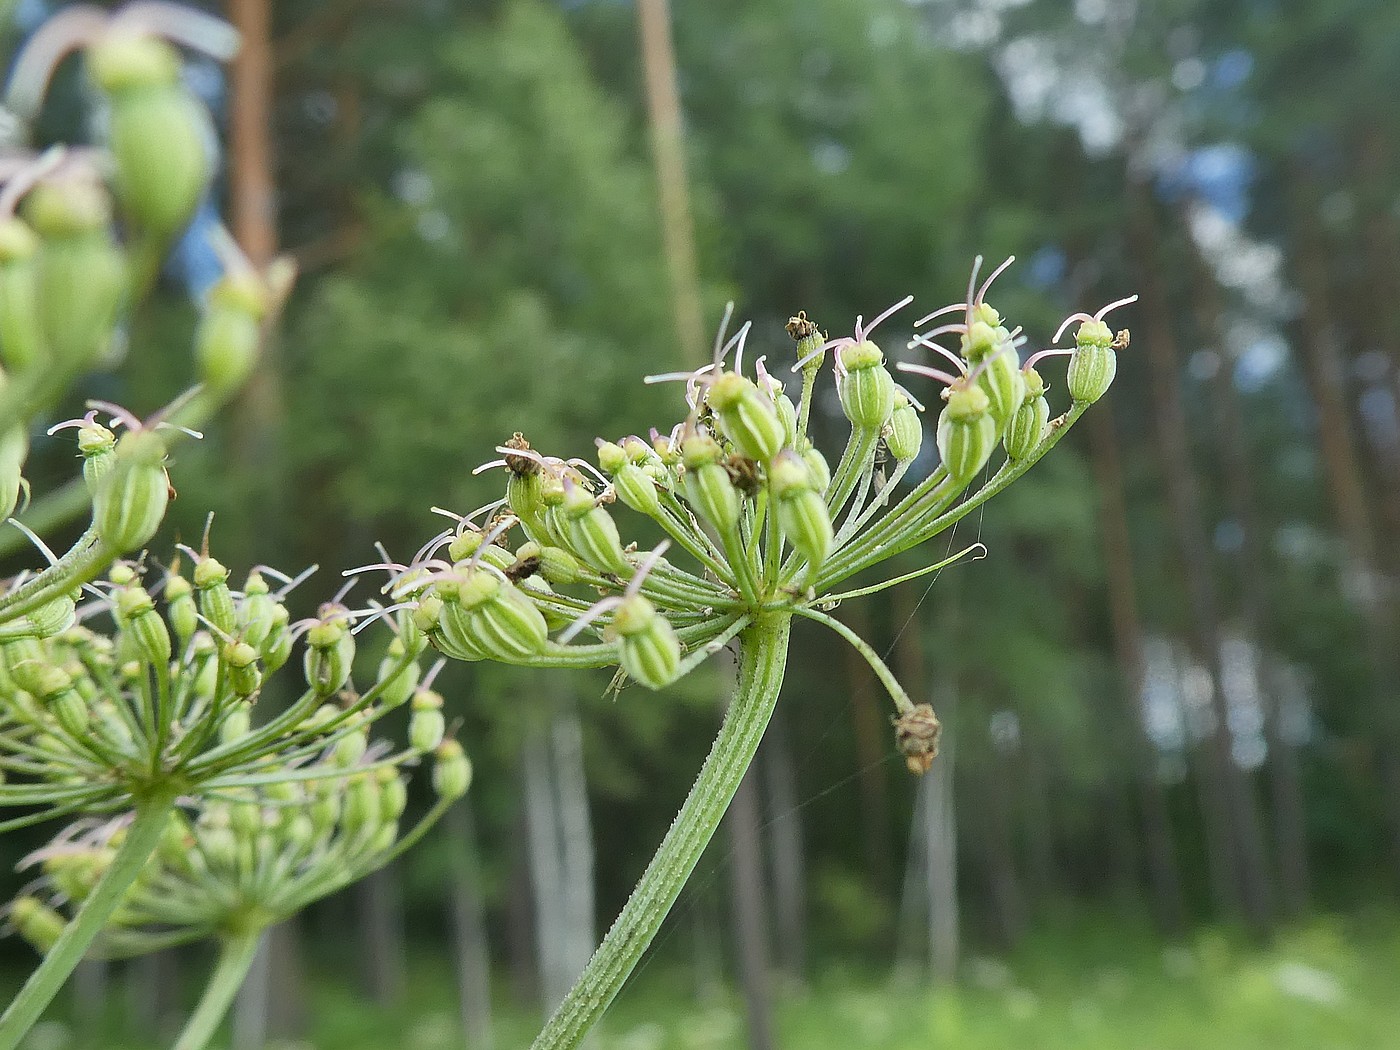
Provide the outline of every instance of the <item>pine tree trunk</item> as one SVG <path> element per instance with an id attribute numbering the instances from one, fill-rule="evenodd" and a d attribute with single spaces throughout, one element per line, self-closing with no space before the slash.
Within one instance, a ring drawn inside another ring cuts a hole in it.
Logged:
<path id="1" fill-rule="evenodd" d="M 884 760 L 890 754 L 892 739 L 888 718 L 882 706 L 883 698 L 868 664 L 852 647 L 845 648 L 847 690 L 851 705 L 856 752 L 858 789 L 867 878 L 873 893 L 888 895 L 892 886 L 892 849 L 889 819 L 890 807 Z M 862 637 L 869 637 L 869 619 L 863 603 L 851 603 L 843 613 L 844 621 Z M 918 684 L 913 678 L 908 680 L 917 694 Z M 918 633 L 918 625 L 913 623 L 908 630 Z"/>
<path id="2" fill-rule="evenodd" d="M 450 901 L 457 972 L 460 1019 L 469 1050 L 493 1050 L 493 1031 L 490 986 L 490 960 L 475 826 L 468 797 L 463 797 L 448 811 L 445 822 L 452 877 Z"/>
<path id="3" fill-rule="evenodd" d="M 1335 322 L 1330 309 L 1330 291 L 1324 262 L 1326 245 L 1317 221 L 1315 191 L 1304 174 L 1294 172 L 1289 194 L 1294 250 L 1290 253 L 1302 298 L 1302 340 L 1309 381 L 1319 413 L 1319 438 L 1329 494 L 1345 548 L 1344 589 L 1359 608 L 1366 634 L 1366 649 L 1371 661 L 1373 705 L 1376 721 L 1377 763 L 1381 780 L 1382 802 L 1390 830 L 1390 853 L 1396 872 L 1400 876 L 1400 711 L 1395 700 L 1400 693 L 1400 670 L 1397 666 L 1397 619 L 1393 603 L 1388 599 L 1379 572 L 1378 547 L 1362 473 L 1353 437 L 1344 384 L 1344 371 Z"/>
<path id="4" fill-rule="evenodd" d="M 1272 617 L 1261 525 L 1243 409 L 1235 382 L 1233 356 L 1225 343 L 1220 289 L 1199 256 L 1196 268 L 1198 290 L 1197 301 L 1202 331 L 1218 342 L 1221 364 L 1213 384 L 1220 453 L 1223 462 L 1229 507 L 1241 530 L 1242 543 L 1237 563 L 1242 579 L 1240 617 L 1256 658 L 1255 675 L 1260 687 L 1275 845 L 1277 853 L 1280 905 L 1286 914 L 1297 916 L 1307 909 L 1310 880 L 1299 751 L 1282 730 L 1283 702 L 1282 685 L 1272 650 L 1276 632 Z"/>
<path id="5" fill-rule="evenodd" d="M 581 724 L 573 704 L 561 701 L 548 728 L 536 728 L 527 735 L 523 750 L 523 771 L 541 986 L 547 1010 L 552 1010 L 573 985 L 595 948 L 593 842 L 583 761 Z"/>
<path id="6" fill-rule="evenodd" d="M 761 818 L 756 768 L 751 766 L 743 778 L 726 815 L 732 845 L 731 866 L 733 902 L 733 930 L 738 953 L 740 979 L 745 1000 L 749 1050 L 771 1050 L 775 1046 L 771 1016 L 770 963 L 768 936 L 768 909 L 764 884 L 760 826 Z"/>
<path id="7" fill-rule="evenodd" d="M 405 943 L 402 893 L 394 866 L 390 865 L 365 877 L 355 887 L 357 926 L 363 939 L 362 976 L 368 996 L 377 1006 L 388 1007 L 401 1003 L 407 980 L 407 948 Z"/>
<path id="8" fill-rule="evenodd" d="M 1141 700 L 1145 677 L 1142 627 L 1137 605 L 1134 566 L 1112 411 L 1089 412 L 1090 446 L 1098 493 L 1099 524 L 1107 582 L 1112 640 L 1126 707 L 1125 717 L 1113 720 L 1125 727 L 1125 751 L 1137 788 L 1154 915 L 1161 931 L 1178 935 L 1185 930 L 1185 910 L 1166 790 L 1158 774 L 1156 747 L 1147 734 Z"/>
<path id="9" fill-rule="evenodd" d="M 954 796 L 955 739 L 951 733 L 945 733 L 938 757 L 922 782 L 924 829 L 921 837 L 926 851 L 924 867 L 927 874 L 928 956 L 931 975 L 937 983 L 951 983 L 955 978 L 960 955 L 960 930 L 957 877 L 957 843 Z M 946 723 L 951 721 L 956 700 L 955 689 L 950 681 L 939 697 L 941 716 Z"/>
<path id="10" fill-rule="evenodd" d="M 767 823 L 777 940 L 777 957 L 788 977 L 800 982 L 805 970 L 806 914 L 805 860 L 802 823 L 798 802 L 798 790 L 785 707 L 779 706 L 771 720 L 762 744 L 759 766 L 762 771 L 767 798 Z"/>
<path id="11" fill-rule="evenodd" d="M 1180 389 L 1179 357 L 1172 328 L 1169 299 L 1156 268 L 1162 264 L 1150 187 L 1140 182 L 1131 184 L 1134 203 L 1131 225 L 1134 257 L 1139 261 L 1146 352 L 1152 380 L 1152 401 L 1157 434 L 1157 446 L 1166 482 L 1171 522 L 1176 534 L 1182 575 L 1188 594 L 1191 644 L 1196 660 L 1212 674 L 1211 706 L 1215 722 L 1207 742 L 1209 762 L 1222 811 L 1219 820 L 1225 833 L 1221 843 L 1231 860 L 1230 878 L 1248 924 L 1257 937 L 1269 935 L 1273 909 L 1264 833 L 1252 782 L 1233 756 L 1224 681 L 1217 595 L 1209 564 L 1211 548 L 1202 513 L 1197 479 L 1193 471 L 1185 410 Z"/>

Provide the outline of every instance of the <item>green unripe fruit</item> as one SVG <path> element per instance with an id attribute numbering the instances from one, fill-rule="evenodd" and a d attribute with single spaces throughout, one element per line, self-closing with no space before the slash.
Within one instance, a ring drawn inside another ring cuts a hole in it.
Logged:
<path id="1" fill-rule="evenodd" d="M 922 425 L 917 411 L 904 395 L 897 392 L 895 407 L 891 415 L 886 438 L 886 444 L 890 453 L 898 463 L 906 463 L 916 458 L 922 446 L 923 434 Z"/>
<path id="2" fill-rule="evenodd" d="M 41 954 L 47 954 L 62 935 L 67 925 L 66 921 L 61 914 L 32 896 L 22 896 L 13 902 L 10 912 L 10 918 L 16 929 L 25 940 Z"/>
<path id="3" fill-rule="evenodd" d="M 164 517 L 169 501 L 169 484 L 164 465 L 165 448 L 159 437 L 149 431 L 135 431 L 126 433 L 117 444 L 115 463 L 110 473 L 100 481 L 94 499 L 93 525 L 99 538 L 108 549 L 117 554 L 140 549 L 154 536 Z"/>
<path id="4" fill-rule="evenodd" d="M 631 595 L 623 599 L 610 626 L 610 631 L 618 636 L 621 668 L 632 678 L 647 688 L 657 690 L 674 682 L 679 673 L 681 644 L 669 622 L 655 608 L 650 601 L 640 595 Z"/>
<path id="5" fill-rule="evenodd" d="M 435 760 L 432 779 L 434 789 L 440 798 L 455 799 L 464 795 L 470 786 L 472 778 L 472 766 L 458 741 L 448 739 L 439 744 L 435 752 Z"/>
<path id="6" fill-rule="evenodd" d="M 307 648 L 304 659 L 304 673 L 308 686 L 322 695 L 328 695 L 341 689 L 348 680 L 352 668 L 355 649 L 354 637 L 343 621 L 326 619 L 307 630 Z"/>
<path id="7" fill-rule="evenodd" d="M 367 831 L 376 830 L 381 817 L 381 801 L 377 783 L 371 774 L 363 773 L 350 778 L 346 785 L 340 823 L 345 832 L 353 837 Z"/>
<path id="8" fill-rule="evenodd" d="M 1009 345 L 1009 335 L 1002 344 L 1004 348 L 986 362 L 977 378 L 977 384 L 988 397 L 989 411 L 998 428 L 1003 427 L 1012 414 L 1019 408 L 1025 398 L 1025 389 L 1023 377 L 1015 351 Z"/>
<path id="9" fill-rule="evenodd" d="M 410 662 L 400 668 L 406 654 L 403 642 L 398 638 L 393 638 L 378 670 L 378 681 L 381 686 L 379 697 L 382 708 L 387 711 L 397 707 L 409 700 L 417 685 L 421 669 L 416 662 Z"/>
<path id="10" fill-rule="evenodd" d="M 211 172 L 213 131 L 205 108 L 179 80 L 179 56 L 173 47 L 151 36 L 113 32 L 98 40 L 87 52 L 93 82 L 111 99 L 108 144 L 114 159 L 117 192 L 126 210 L 139 225 L 163 241 L 178 233 L 187 223 L 207 185 Z"/>
<path id="11" fill-rule="evenodd" d="M 598 461 L 601 470 L 610 476 L 629 463 L 629 456 L 619 444 L 599 439 L 597 443 L 598 451 Z"/>
<path id="12" fill-rule="evenodd" d="M 42 242 L 36 259 L 38 316 L 45 346 L 58 364 L 64 369 L 79 369 L 93 362 L 109 347 L 115 327 L 118 308 L 127 287 L 126 261 L 110 230 L 110 200 L 105 189 L 93 179 L 75 178 L 41 184 L 33 189 L 25 200 L 26 215 Z"/>
<path id="13" fill-rule="evenodd" d="M 336 765 L 343 769 L 349 769 L 359 764 L 368 749 L 369 740 L 367 726 L 358 725 L 335 740 L 332 750 L 332 759 Z"/>
<path id="14" fill-rule="evenodd" d="M 615 575 L 626 575 L 632 570 L 624 555 L 617 527 L 610 514 L 602 507 L 595 505 L 592 495 L 581 486 L 573 486 L 566 491 L 562 508 L 562 532 L 567 546 L 583 561 L 598 571 Z"/>
<path id="15" fill-rule="evenodd" d="M 472 613 L 471 623 L 473 639 L 488 656 L 497 660 L 512 661 L 524 660 L 541 652 L 547 643 L 549 627 L 542 613 L 527 596 L 514 586 L 503 584 L 493 599 L 484 603 Z"/>
<path id="16" fill-rule="evenodd" d="M 24 428 L 16 426 L 0 433 L 0 520 L 7 518 L 13 513 L 25 484 L 22 474 L 28 451 L 28 439 Z M 0 390 L 5 385 L 0 380 Z"/>
<path id="17" fill-rule="evenodd" d="M 949 389 L 946 396 L 947 404 L 940 415 L 937 433 L 937 446 L 944 466 L 952 480 L 961 484 L 969 481 L 986 462 L 996 443 L 996 425 L 990 413 L 987 396 L 979 386 Z"/>
<path id="18" fill-rule="evenodd" d="M 1107 392 L 1116 375 L 1116 353 L 1113 334 L 1104 321 L 1091 321 L 1081 325 L 1076 335 L 1076 349 L 1070 359 L 1067 375 L 1067 386 L 1072 399 L 1077 403 L 1094 403 Z"/>
<path id="19" fill-rule="evenodd" d="M 294 639 L 287 625 L 289 615 L 284 606 L 278 605 L 276 621 L 272 630 L 261 649 L 263 665 L 270 676 L 286 664 L 292 654 Z"/>
<path id="20" fill-rule="evenodd" d="M 778 521 L 784 536 L 792 543 L 794 549 L 807 560 L 809 574 L 815 572 L 830 554 L 834 541 L 834 533 L 825 499 L 813 489 L 802 489 L 778 501 Z"/>
<path id="21" fill-rule="evenodd" d="M 517 550 L 517 563 L 533 559 L 538 559 L 539 574 L 552 585 L 567 586 L 579 582 L 583 573 L 583 568 L 575 557 L 563 548 L 539 544 L 532 541 L 522 545 Z"/>
<path id="22" fill-rule="evenodd" d="M 448 558 L 455 563 L 465 561 L 477 556 L 479 562 L 503 571 L 511 566 L 515 560 L 511 553 L 495 543 L 488 544 L 482 549 L 483 533 L 473 530 L 466 530 L 454 537 L 448 547 Z"/>
<path id="23" fill-rule="evenodd" d="M 764 463 L 770 460 L 783 448 L 786 437 L 785 429 L 771 398 L 764 394 L 753 382 L 738 373 L 723 373 L 708 387 L 707 402 L 714 411 L 720 427 L 737 451 L 748 458 Z"/>
<path id="24" fill-rule="evenodd" d="M 442 711 L 443 699 L 440 695 L 430 690 L 420 690 L 413 696 L 409 728 L 409 741 L 412 748 L 420 753 L 435 750 L 443 740 L 445 729 L 445 719 Z"/>
<path id="25" fill-rule="evenodd" d="M 688 468 L 683 477 L 683 489 L 687 500 L 701 517 L 722 532 L 735 528 L 740 515 L 740 498 L 727 470 L 717 462 L 709 462 L 694 468 Z"/>
<path id="26" fill-rule="evenodd" d="M 171 639 L 165 622 L 155 610 L 154 602 L 144 588 L 130 586 L 117 590 L 116 603 L 119 614 L 125 622 L 124 631 L 132 640 L 141 660 L 158 667 L 163 667 L 169 663 L 172 651 Z"/>
<path id="27" fill-rule="evenodd" d="M 167 616 L 181 646 L 187 645 L 198 628 L 198 612 L 193 595 L 193 586 L 183 577 L 172 573 L 167 579 L 164 595 L 167 605 Z"/>
<path id="28" fill-rule="evenodd" d="M 257 650 L 244 642 L 230 642 L 224 646 L 223 657 L 228 670 L 229 687 L 236 696 L 245 697 L 252 695 L 260 688 L 262 677 L 257 664 Z"/>
<path id="29" fill-rule="evenodd" d="M 1019 461 L 1030 455 L 1043 437 L 1048 425 L 1049 415 L 1048 403 L 1043 395 L 1045 387 L 1039 375 L 1033 369 L 1025 374 L 1026 396 L 1021 405 L 1008 422 L 1003 438 L 1003 444 L 1009 459 Z"/>
<path id="30" fill-rule="evenodd" d="M 212 557 L 202 557 L 193 570 L 193 583 L 198 595 L 200 610 L 207 621 L 225 637 L 233 636 L 237 630 L 237 613 L 231 591 L 227 584 L 229 570 Z"/>
<path id="31" fill-rule="evenodd" d="M 389 822 L 397 821 L 407 806 L 407 787 L 405 782 L 393 768 L 385 766 L 377 770 L 376 775 L 380 790 L 380 808 L 383 819 Z"/>
<path id="32" fill-rule="evenodd" d="M 631 463 L 624 463 L 612 476 L 613 487 L 618 497 L 624 505 L 637 512 L 652 517 L 658 517 L 662 511 L 656 484 L 649 472 L 642 467 Z"/>
<path id="33" fill-rule="evenodd" d="M 116 437 L 110 429 L 95 422 L 85 423 L 78 430 L 78 447 L 83 459 L 83 474 L 86 487 L 90 495 L 95 495 L 101 482 L 116 465 Z"/>
<path id="34" fill-rule="evenodd" d="M 249 574 L 243 589 L 244 598 L 238 603 L 236 614 L 241 638 L 253 646 L 261 648 L 271 632 L 276 622 L 277 601 L 271 597 L 267 583 L 259 573 L 254 572 Z"/>
<path id="35" fill-rule="evenodd" d="M 893 378 L 885 367 L 883 354 L 874 343 L 867 340 L 857 344 L 853 343 L 840 347 L 839 355 L 843 373 L 838 383 L 838 392 L 844 412 L 853 425 L 864 430 L 881 430 L 895 407 L 895 384 Z"/>
<path id="36" fill-rule="evenodd" d="M 813 445 L 809 445 L 801 454 L 804 463 L 808 469 L 810 484 L 813 489 L 824 494 L 831 484 L 831 473 L 829 465 L 824 455 Z"/>
<path id="37" fill-rule="evenodd" d="M 39 310 L 39 271 L 37 263 L 39 240 L 35 233 L 20 219 L 12 217 L 0 220 L 0 363 L 16 372 L 26 371 L 34 367 L 47 356 Z"/>
<path id="38" fill-rule="evenodd" d="M 251 730 L 251 711 L 249 705 L 245 703 L 241 703 L 229 710 L 219 728 L 220 743 L 229 744 L 245 738 Z"/>
<path id="39" fill-rule="evenodd" d="M 546 536 L 543 522 L 542 479 L 541 472 L 537 468 L 526 473 L 508 472 L 506 491 L 507 504 L 512 512 L 520 521 L 532 538 L 540 539 Z"/>

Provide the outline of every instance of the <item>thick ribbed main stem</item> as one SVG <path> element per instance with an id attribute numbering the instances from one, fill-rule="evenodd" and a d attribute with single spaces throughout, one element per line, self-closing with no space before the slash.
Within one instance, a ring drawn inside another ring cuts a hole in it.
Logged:
<path id="1" fill-rule="evenodd" d="M 534 1050 L 568 1050 L 575 1048 L 613 1000 L 651 942 L 714 833 L 756 751 L 775 706 L 785 672 L 791 616 L 783 612 L 757 621 L 741 634 L 740 676 L 737 691 L 713 746 L 690 793 L 657 852 L 611 929 L 575 984 L 533 1044 Z"/>

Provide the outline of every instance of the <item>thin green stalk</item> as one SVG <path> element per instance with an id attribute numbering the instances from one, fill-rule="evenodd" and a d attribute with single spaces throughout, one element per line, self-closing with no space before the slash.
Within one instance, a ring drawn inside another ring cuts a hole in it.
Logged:
<path id="1" fill-rule="evenodd" d="M 811 607 L 799 607 L 794 610 L 796 614 L 826 625 L 849 642 L 867 662 L 886 689 L 901 715 L 913 711 L 914 705 L 890 669 L 867 642 L 842 622 Z"/>
<path id="2" fill-rule="evenodd" d="M 778 698 L 786 665 L 791 616 L 781 613 L 755 622 L 741 634 L 740 676 L 737 690 L 714 744 L 685 803 L 622 912 L 577 981 L 533 1044 L 534 1050 L 568 1050 L 577 1047 L 625 983 L 655 935 L 715 831 L 755 753 Z"/>
<path id="3" fill-rule="evenodd" d="M 261 929 L 256 931 L 227 935 L 221 939 L 217 964 L 194 1012 L 189 1019 L 174 1045 L 173 1050 L 203 1050 L 215 1033 L 227 1013 L 253 962 L 261 939 Z"/>
<path id="4" fill-rule="evenodd" d="M 824 589 L 878 562 L 919 544 L 937 534 L 999 493 L 1024 474 L 1055 445 L 1091 405 L 1087 402 L 1075 402 L 1069 412 L 1052 422 L 1051 429 L 1029 456 L 1015 464 L 1008 460 L 988 483 L 961 503 L 931 519 L 914 525 L 888 542 L 862 549 L 860 554 L 836 567 L 828 562 L 817 585 Z M 843 555 L 856 548 L 849 548 Z"/>
<path id="5" fill-rule="evenodd" d="M 47 954 L 0 1018 L 0 1050 L 14 1050 L 61 988 L 119 904 L 159 842 L 174 802 L 174 793 L 163 791 L 147 796 L 138 803 L 133 823 L 126 830 L 126 834 L 109 867 Z"/>

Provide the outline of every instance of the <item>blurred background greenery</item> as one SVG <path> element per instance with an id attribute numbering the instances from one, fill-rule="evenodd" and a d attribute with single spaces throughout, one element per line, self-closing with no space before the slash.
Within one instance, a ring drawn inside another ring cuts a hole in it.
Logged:
<path id="1" fill-rule="evenodd" d="M 895 757 L 883 699 L 863 660 L 798 637 L 784 700 L 741 800 L 595 1045 L 602 1047 L 1400 1047 L 1395 981 L 1400 950 L 1400 408 L 1400 6 L 1375 0 L 716 0 L 674 4 L 668 34 L 659 0 L 229 0 L 249 45 L 233 71 L 191 67 L 232 140 L 221 187 L 169 267 L 159 300 L 131 331 L 128 361 L 82 390 L 146 413 L 175 391 L 182 331 L 212 273 L 199 228 L 223 211 L 254 259 L 286 251 L 303 272 L 275 353 L 245 399 L 172 467 L 179 497 L 167 540 L 197 536 L 210 509 L 224 562 L 324 565 L 305 602 L 336 590 L 335 570 L 412 549 L 437 527 L 430 506 L 469 510 L 499 494 L 470 471 L 514 430 L 565 456 L 677 417 L 676 388 L 643 388 L 640 375 L 691 365 L 728 297 L 783 375 L 785 319 L 800 308 L 836 334 L 912 291 L 929 309 L 960 297 L 973 255 L 1019 255 L 993 299 L 1042 346 L 1062 316 L 1138 291 L 1115 389 L 1056 455 L 954 537 L 988 544 L 990 557 L 841 610 L 948 724 L 945 754 L 920 782 Z M 723 668 L 660 695 L 604 697 L 605 678 L 451 666 L 439 682 L 478 772 L 469 800 L 441 831 L 396 867 L 276 932 L 235 1014 L 234 1046 L 521 1046 L 573 978 L 670 821 L 718 725 Z M 198 949 L 85 971 L 32 1047 L 154 1046 L 187 1004 L 207 963 Z M 85 88 L 66 68 L 49 111 L 50 133 L 73 135 Z M 58 5 L 21 0 L 4 32 L 16 44 Z M 36 440 L 36 459 L 67 472 L 67 446 Z M 43 832 L 0 844 L 6 874 Z M 31 957 L 10 940 L 0 961 L 16 981 Z"/>

